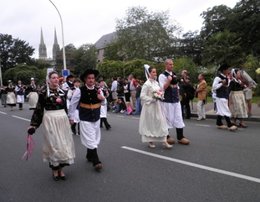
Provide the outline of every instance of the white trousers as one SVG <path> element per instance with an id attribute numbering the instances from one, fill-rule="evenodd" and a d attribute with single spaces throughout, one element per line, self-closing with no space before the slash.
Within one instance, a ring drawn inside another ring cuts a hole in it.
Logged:
<path id="1" fill-rule="evenodd" d="M 94 122 L 82 121 L 81 119 L 80 124 L 80 133 L 81 143 L 86 147 L 89 149 L 93 149 L 97 148 L 100 142 L 101 137 L 100 126 L 100 118 L 98 121 Z"/>
<path id="2" fill-rule="evenodd" d="M 163 113 L 166 118 L 167 122 L 169 128 L 174 128 L 172 127 L 179 128 L 184 128 L 185 126 L 182 115 L 181 106 L 180 102 L 175 103 L 171 103 L 161 102 L 162 111 Z"/>
<path id="3" fill-rule="evenodd" d="M 205 118 L 204 119 L 206 118 L 205 108 L 205 105 L 203 101 L 202 100 L 198 100 L 197 105 L 197 114 L 199 119 Z"/>

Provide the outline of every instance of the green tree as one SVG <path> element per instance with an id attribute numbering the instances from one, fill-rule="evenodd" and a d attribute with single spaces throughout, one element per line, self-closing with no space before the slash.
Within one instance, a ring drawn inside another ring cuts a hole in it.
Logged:
<path id="1" fill-rule="evenodd" d="M 68 69 L 73 72 L 75 68 L 76 62 L 74 56 L 76 50 L 77 50 L 75 46 L 73 44 L 69 44 L 65 46 L 66 60 L 67 69 Z M 64 68 L 63 65 L 63 49 L 62 49 L 57 53 L 56 62 L 56 67 L 58 71 L 60 71 Z"/>
<path id="2" fill-rule="evenodd" d="M 117 20 L 116 30 L 117 34 L 117 41 L 113 45 L 113 53 L 117 54 L 118 58 L 125 60 L 128 60 L 138 58 L 142 58 L 148 60 L 154 60 L 155 58 L 159 58 L 166 57 L 172 54 L 172 50 L 171 46 L 173 39 L 174 32 L 178 31 L 180 29 L 175 25 L 170 25 L 169 14 L 166 12 L 156 12 L 158 13 L 148 12 L 147 8 L 138 7 L 134 7 L 127 10 L 126 17 L 120 20 Z"/>
<path id="3" fill-rule="evenodd" d="M 184 34 L 183 35 L 181 39 L 179 39 L 179 44 L 176 48 L 175 57 L 190 57 L 193 61 L 195 63 L 200 65 L 201 63 L 202 58 L 201 57 L 201 53 L 203 49 L 201 36 L 196 32 L 188 32 Z"/>
<path id="4" fill-rule="evenodd" d="M 204 45 L 203 56 L 203 63 L 206 64 L 219 64 L 224 62 L 228 62 L 231 65 L 237 65 L 241 63 L 243 58 L 243 53 L 242 49 L 240 45 L 240 38 L 238 38 L 236 33 L 232 33 L 227 30 L 223 30 L 225 31 L 215 33 L 210 37 L 207 39 Z"/>
<path id="5" fill-rule="evenodd" d="M 4 83 L 7 83 L 8 80 L 13 80 L 11 81 L 17 82 L 18 80 L 22 80 L 24 84 L 29 84 L 30 82 L 31 77 L 35 78 L 35 80 L 39 83 L 43 83 L 46 78 L 46 74 L 47 70 L 45 69 L 38 69 L 38 68 L 34 66 L 30 66 L 25 64 L 20 64 L 15 67 L 7 69 L 5 72 L 3 76 L 4 76 Z"/>
<path id="6" fill-rule="evenodd" d="M 232 10 L 232 12 L 229 18 L 229 30 L 238 34 L 238 35 L 241 39 L 241 45 L 243 48 L 244 52 L 248 55 L 248 54 L 252 54 L 255 56 L 259 57 L 260 55 L 260 1 L 258 0 L 240 0 Z"/>
<path id="7" fill-rule="evenodd" d="M 207 9 L 207 11 L 202 12 L 202 14 L 201 15 L 204 20 L 203 22 L 203 26 L 201 30 L 201 35 L 202 39 L 206 40 L 214 34 L 220 32 L 221 32 L 228 28 L 229 20 L 229 15 L 232 13 L 231 8 L 230 8 L 225 5 L 218 5 L 220 6 L 215 6 L 212 8 Z"/>
<path id="8" fill-rule="evenodd" d="M 92 44 L 85 44 L 81 46 L 74 52 L 74 54 L 73 55 L 75 63 L 74 74 L 79 75 L 85 71 L 87 69 L 94 69 L 96 68 L 97 60 L 96 53 L 96 49 L 94 45 Z"/>
<path id="9" fill-rule="evenodd" d="M 11 35 L 5 34 L 0 34 L 0 56 L 2 68 L 3 72 L 10 68 L 14 67 L 15 66 L 20 63 L 26 63 L 24 64 L 30 63 L 34 50 L 28 43 L 22 40 L 18 39 L 14 39 Z"/>

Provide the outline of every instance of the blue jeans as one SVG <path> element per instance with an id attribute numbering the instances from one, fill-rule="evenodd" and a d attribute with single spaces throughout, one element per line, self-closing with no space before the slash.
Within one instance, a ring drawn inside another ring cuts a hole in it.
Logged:
<path id="1" fill-rule="evenodd" d="M 137 99 L 136 97 L 136 109 L 134 115 L 139 115 L 141 112 L 142 107 L 141 104 L 141 100 L 139 96 Z"/>

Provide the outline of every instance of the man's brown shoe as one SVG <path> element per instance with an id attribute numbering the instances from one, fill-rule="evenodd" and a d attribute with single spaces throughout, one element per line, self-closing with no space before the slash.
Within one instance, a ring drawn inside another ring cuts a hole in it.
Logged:
<path id="1" fill-rule="evenodd" d="M 167 137 L 167 143 L 171 145 L 175 144 L 175 141 L 172 137 L 168 136 Z"/>
<path id="2" fill-rule="evenodd" d="M 229 128 L 225 125 L 221 125 L 216 127 L 219 129 L 225 129 Z"/>
<path id="3" fill-rule="evenodd" d="M 233 131 L 237 130 L 237 126 L 234 125 L 228 128 L 229 131 Z"/>
<path id="4" fill-rule="evenodd" d="M 94 166 L 94 167 L 97 172 L 101 171 L 101 170 L 103 167 L 104 166 L 100 163 L 99 163 Z"/>
<path id="5" fill-rule="evenodd" d="M 190 144 L 190 141 L 186 138 L 185 137 L 180 140 L 178 140 L 178 142 L 179 144 L 188 145 Z"/>

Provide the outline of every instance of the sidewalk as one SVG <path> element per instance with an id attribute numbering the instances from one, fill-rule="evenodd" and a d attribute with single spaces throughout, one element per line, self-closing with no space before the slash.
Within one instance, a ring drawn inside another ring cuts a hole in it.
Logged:
<path id="1" fill-rule="evenodd" d="M 249 121 L 259 121 L 260 123 L 260 107 L 256 104 L 252 104 L 252 113 L 251 117 L 250 117 L 245 120 Z M 216 113 L 214 111 L 213 103 L 207 103 L 206 106 L 206 118 L 216 118 Z M 195 102 L 194 101 L 191 105 L 191 109 L 192 117 L 197 117 L 197 112 L 195 111 L 197 111 L 196 107 L 197 109 L 197 103 Z"/>

